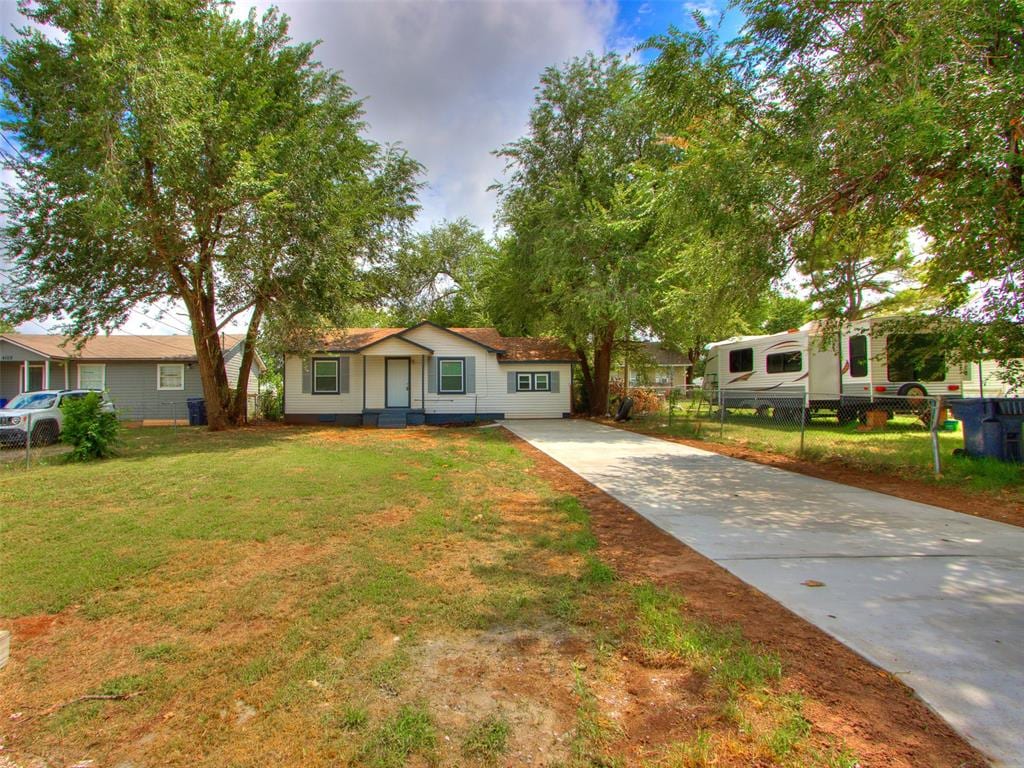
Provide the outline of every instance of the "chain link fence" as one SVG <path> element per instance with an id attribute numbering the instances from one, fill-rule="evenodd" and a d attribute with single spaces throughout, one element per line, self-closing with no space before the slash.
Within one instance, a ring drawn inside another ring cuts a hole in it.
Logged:
<path id="1" fill-rule="evenodd" d="M 34 419 L 32 414 L 21 415 L 17 424 L 0 424 L 0 468 L 29 467 L 56 459 L 69 451 L 70 447 L 60 442 L 58 432 L 52 417 Z M 141 406 L 117 407 L 115 411 L 121 424 L 126 427 L 143 426 L 169 426 L 175 428 L 189 425 L 188 405 L 184 401 L 150 401 Z"/>
<path id="2" fill-rule="evenodd" d="M 669 394 L 662 410 L 636 417 L 639 426 L 668 434 L 741 445 L 754 450 L 783 454 L 814 461 L 839 461 L 859 468 L 941 473 L 943 459 L 963 444 L 959 422 L 951 420 L 944 398 L 925 395 L 892 396 L 880 395 L 852 397 L 796 392 L 725 390 L 681 390 Z"/>

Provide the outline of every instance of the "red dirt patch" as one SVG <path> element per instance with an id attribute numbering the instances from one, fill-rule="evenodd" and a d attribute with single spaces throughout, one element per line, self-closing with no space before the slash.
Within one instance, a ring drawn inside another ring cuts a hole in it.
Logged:
<path id="1" fill-rule="evenodd" d="M 44 614 L 38 615 L 21 617 L 9 620 L 13 638 L 17 641 L 21 641 L 46 635 L 52 628 L 59 618 L 59 614 Z"/>
<path id="2" fill-rule="evenodd" d="M 601 555 L 624 578 L 631 581 L 647 580 L 680 591 L 686 598 L 686 611 L 697 619 L 717 625 L 738 625 L 749 640 L 779 655 L 785 670 L 785 687 L 805 695 L 805 711 L 818 737 L 841 739 L 861 760 L 861 765 L 891 768 L 980 768 L 989 762 L 921 701 L 909 687 L 733 575 L 664 532 L 633 511 L 517 437 L 509 437 L 536 465 L 534 473 L 561 491 L 577 497 L 590 512 Z M 631 717 L 645 726 L 636 732 L 634 748 L 663 741 L 663 731 L 681 727 L 668 704 Z M 662 676 L 670 673 L 662 669 L 653 671 Z"/>

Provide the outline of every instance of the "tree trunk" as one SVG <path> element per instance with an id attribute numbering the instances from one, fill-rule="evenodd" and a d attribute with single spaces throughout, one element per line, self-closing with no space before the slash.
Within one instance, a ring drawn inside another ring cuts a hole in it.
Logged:
<path id="1" fill-rule="evenodd" d="M 610 326 L 595 341 L 591 402 L 590 403 L 590 414 L 594 416 L 603 416 L 608 415 L 609 398 L 609 387 L 612 357 L 614 342 L 614 326 Z"/>
<path id="2" fill-rule="evenodd" d="M 589 414 L 591 411 L 591 405 L 593 394 L 593 377 L 592 372 L 586 352 L 581 346 L 576 345 L 576 353 L 579 359 L 582 378 L 582 387 L 587 399 L 585 411 Z"/>
<path id="3" fill-rule="evenodd" d="M 233 399 L 230 404 L 228 419 L 231 424 L 237 426 L 243 425 L 247 420 L 247 414 L 246 405 L 248 393 L 248 380 L 254 358 L 257 333 L 263 314 L 262 304 L 257 303 L 254 307 L 248 326 Z"/>
<path id="4" fill-rule="evenodd" d="M 208 429 L 215 431 L 227 428 L 230 424 L 229 420 L 230 394 L 219 335 L 215 327 L 211 327 L 204 321 L 193 320 L 193 336 L 196 348 L 198 364 L 206 407 Z"/>

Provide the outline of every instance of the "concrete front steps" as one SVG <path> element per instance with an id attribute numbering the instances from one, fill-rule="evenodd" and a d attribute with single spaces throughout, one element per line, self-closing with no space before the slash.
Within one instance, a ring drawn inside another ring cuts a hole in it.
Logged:
<path id="1" fill-rule="evenodd" d="M 371 412 L 364 412 L 363 419 L 364 426 L 375 426 L 379 428 L 397 429 L 425 424 L 425 413 L 419 409 L 385 409 Z"/>

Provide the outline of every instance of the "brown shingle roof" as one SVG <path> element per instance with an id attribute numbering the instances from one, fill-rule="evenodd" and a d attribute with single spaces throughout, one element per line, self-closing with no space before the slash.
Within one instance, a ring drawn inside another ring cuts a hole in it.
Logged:
<path id="1" fill-rule="evenodd" d="M 487 327 L 467 328 L 447 328 L 447 330 L 497 351 L 499 360 L 507 362 L 530 361 L 570 361 L 576 359 L 570 349 L 554 338 L 504 337 L 494 328 Z M 313 344 L 319 351 L 342 352 L 355 352 L 390 336 L 401 335 L 407 328 L 348 328 L 328 331 L 321 334 Z"/>
<path id="2" fill-rule="evenodd" d="M 67 336 L 52 334 L 37 334 L 5 333 L 0 337 L 49 357 L 58 359 L 71 358 L 86 360 L 196 360 L 196 354 L 193 339 L 190 335 L 138 335 L 116 334 L 94 337 L 88 340 L 80 350 L 76 350 L 73 341 Z M 225 349 L 229 349 L 245 339 L 243 335 L 225 335 Z"/>
<path id="3" fill-rule="evenodd" d="M 644 342 L 642 346 L 642 351 L 651 357 L 654 363 L 659 366 L 690 365 L 690 362 L 686 356 L 681 353 L 663 346 L 660 342 Z"/>

